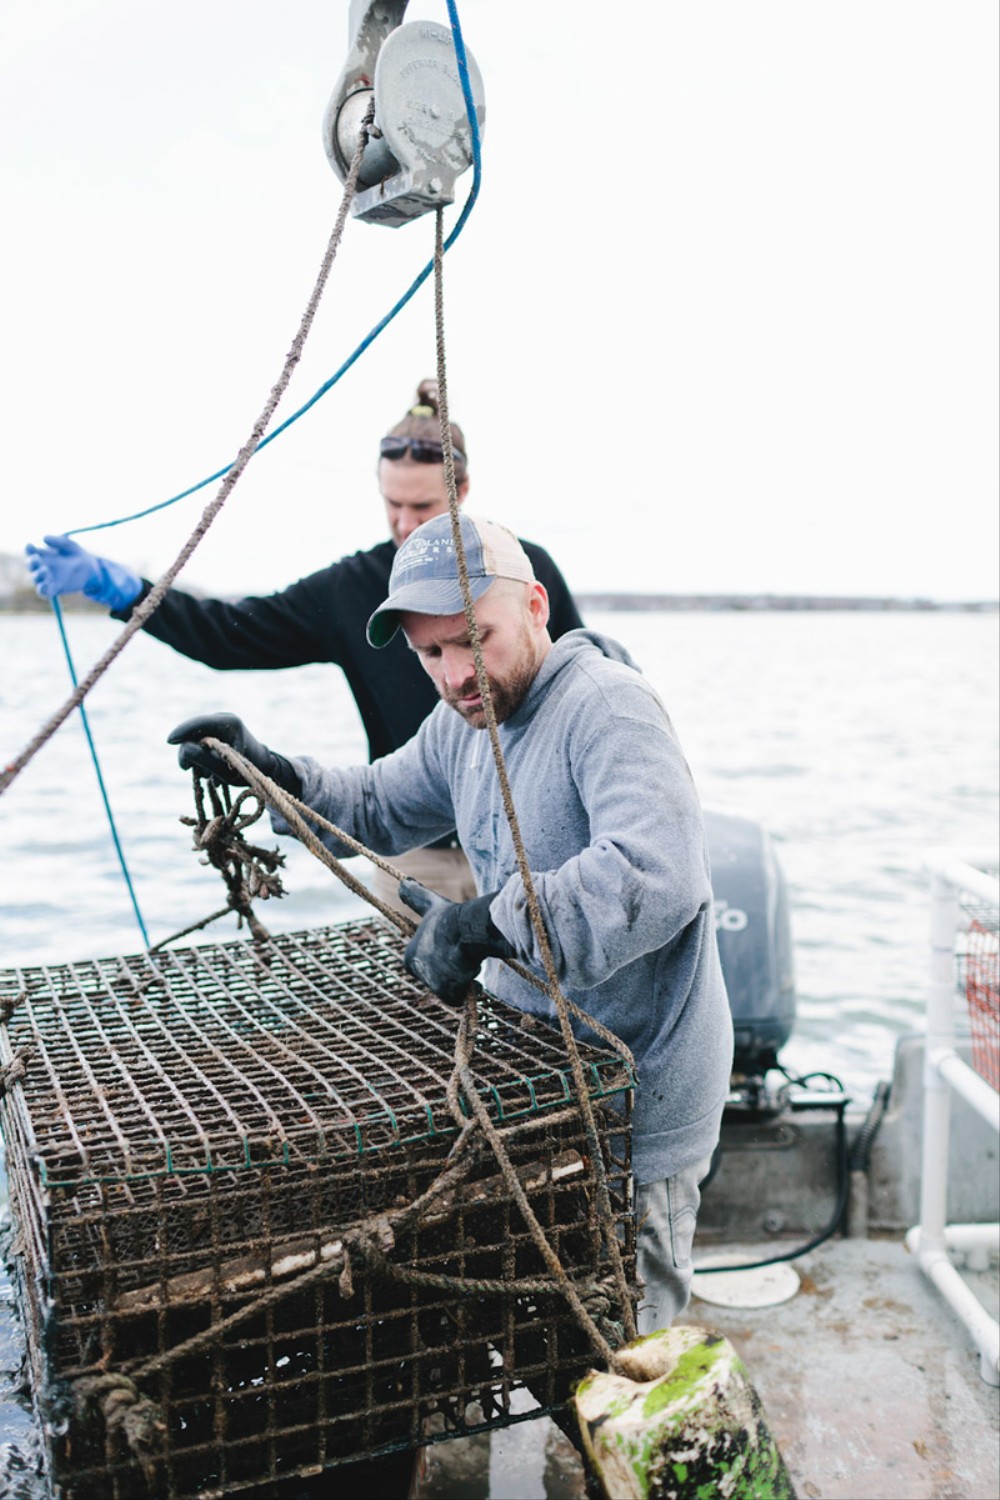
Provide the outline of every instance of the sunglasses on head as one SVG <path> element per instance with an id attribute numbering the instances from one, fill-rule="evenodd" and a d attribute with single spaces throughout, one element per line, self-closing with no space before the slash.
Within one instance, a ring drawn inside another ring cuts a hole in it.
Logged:
<path id="1" fill-rule="evenodd" d="M 400 460 L 408 454 L 416 463 L 443 463 L 443 450 L 440 441 L 402 436 L 386 436 L 380 440 L 380 457 L 391 460 Z M 452 450 L 454 462 L 465 464 L 465 455 L 455 446 Z"/>

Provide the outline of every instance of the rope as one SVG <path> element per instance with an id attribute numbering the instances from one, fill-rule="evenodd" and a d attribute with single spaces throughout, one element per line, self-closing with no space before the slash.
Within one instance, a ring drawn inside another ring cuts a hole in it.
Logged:
<path id="1" fill-rule="evenodd" d="M 29 990 L 25 986 L 14 996 L 7 996 L 0 999 L 0 1024 L 8 1024 L 16 1009 L 28 996 Z"/>
<path id="2" fill-rule="evenodd" d="M 27 1070 L 27 1064 L 34 1052 L 34 1047 L 29 1045 L 19 1049 L 7 1064 L 0 1066 L 0 1099 L 4 1098 L 15 1084 L 21 1081 L 25 1077 Z"/>
<path id="3" fill-rule="evenodd" d="M 202 926 L 231 910 L 238 913 L 240 925 L 246 920 L 256 942 L 270 941 L 270 935 L 253 911 L 253 899 L 281 898 L 285 892 L 278 870 L 285 864 L 285 856 L 276 849 L 269 850 L 246 842 L 243 830 L 260 820 L 266 803 L 248 788 L 232 801 L 228 787 L 220 790 L 210 781 L 206 784 L 213 816 L 207 817 L 204 804 L 206 781 L 196 776 L 193 781 L 197 814 L 195 818 L 182 817 L 181 822 L 194 828 L 193 847 L 204 852 L 205 862 L 219 870 L 227 887 L 227 906 L 197 926 Z M 248 811 L 243 810 L 248 801 L 252 804 Z"/>
<path id="4" fill-rule="evenodd" d="M 476 1032 L 476 986 L 472 985 L 456 1038 L 455 1063 L 446 1091 L 447 1103 L 460 1132 L 448 1161 L 461 1156 L 473 1128 L 477 1126 L 489 1142 L 511 1197 L 515 1200 L 538 1251 L 551 1271 L 553 1281 L 532 1283 L 530 1288 L 562 1294 L 594 1346 L 611 1368 L 618 1368 L 614 1351 L 587 1309 L 587 1300 L 593 1300 L 593 1285 L 582 1298 L 550 1245 L 477 1088 L 470 1067 Z M 403 872 L 279 787 L 230 746 L 209 736 L 202 742 L 244 776 L 251 786 L 235 802 L 227 826 L 235 840 L 258 815 L 237 817 L 245 797 L 251 795 L 277 808 L 304 844 L 341 880 L 376 908 L 403 933 L 413 933 L 418 923 L 385 905 L 324 847 L 303 813 L 357 853 L 365 855 L 394 879 L 402 880 Z M 209 1342 L 307 1284 L 338 1271 L 343 1287 L 350 1286 L 350 1249 L 381 1270 L 387 1245 L 383 1232 L 373 1238 L 375 1220 L 337 1234 L 344 1246 L 344 1257 L 332 1257 L 302 1273 L 289 1284 L 277 1286 L 233 1314 L 134 1371 L 139 1378 L 146 1377 Z M 378 1224 L 388 1223 L 391 1232 L 408 1223 L 467 1169 L 460 1161 L 446 1168 L 422 1196 L 404 1208 L 378 1216 Z M 631 1304 L 627 1289 L 623 1298 L 615 1280 L 628 1338 L 633 1338 Z M 203 795 L 195 772 L 196 798 L 200 820 L 205 823 Z M 604 1170 L 599 1140 L 589 1157 Z M 474 1117 L 470 1121 L 458 1095 L 459 1083 Z M 577 1050 L 578 1077 L 573 1082 L 587 1094 Z M 465 1289 L 497 1291 L 504 1283 L 482 1287 L 470 1282 Z M 633 1067 L 629 1050 L 608 1032 L 619 1049 Z M 604 1179 L 607 1223 L 612 1223 L 610 1199 Z M 600 1209 L 599 1225 L 606 1242 L 605 1209 Z M 544 988 L 526 969 L 524 975 Z M 581 1012 L 590 1026 L 598 1024 Z M 625 1282 L 618 1251 L 618 1269 Z M 184 818 L 189 827 L 199 820 Z M 564 1112 L 552 1120 L 569 1117 Z"/>
<path id="5" fill-rule="evenodd" d="M 624 1374 L 611 1346 L 595 1322 L 550 1244 L 543 1228 L 535 1214 L 499 1134 L 475 1086 L 469 1065 L 476 1032 L 476 1004 L 474 991 L 471 985 L 456 1044 L 456 1068 L 470 1106 L 492 1148 L 508 1190 L 518 1205 L 533 1241 L 551 1272 L 583 1331 L 611 1370 Z M 627 1290 L 620 1304 L 626 1324 L 632 1321 L 630 1296 Z M 597 1160 L 603 1161 L 598 1143 L 597 1157 L 590 1155 L 596 1181 L 598 1176 Z"/>
<path id="6" fill-rule="evenodd" d="M 210 527 L 256 451 L 300 359 L 336 254 L 355 190 L 362 157 L 373 115 L 373 104 L 362 124 L 336 220 L 314 286 L 280 375 L 251 431 L 213 500 L 207 505 L 199 522 L 174 561 L 133 613 L 121 633 L 68 698 L 13 761 L 0 774 L 0 796 L 5 792 L 17 776 L 78 706 L 135 634 L 152 615 Z"/>
<path id="7" fill-rule="evenodd" d="M 453 0 L 446 0 L 472 143 L 473 165 L 472 185 L 459 217 L 444 246 L 445 252 L 449 251 L 463 230 L 479 195 L 482 175 L 481 142 L 465 48 L 457 7 Z M 266 447 L 303 416 L 331 390 L 407 304 L 433 272 L 434 262 L 431 258 L 392 307 L 362 340 L 332 376 L 325 381 L 307 401 L 259 443 L 259 448 Z M 227 465 L 172 497 L 130 515 L 73 529 L 66 535 L 75 536 L 128 523 L 165 509 L 223 477 L 229 471 Z"/>
<path id="8" fill-rule="evenodd" d="M 304 846 L 354 894 L 371 905 L 405 936 L 410 937 L 418 925 L 416 919 L 386 905 L 338 859 L 325 846 L 315 833 L 315 827 L 325 831 L 356 854 L 363 856 L 398 883 L 406 878 L 405 872 L 275 783 L 229 745 L 212 737 L 206 737 L 202 742 L 241 775 L 255 795 L 280 814 Z M 623 1059 L 631 1071 L 635 1072 L 634 1057 L 627 1045 L 599 1021 L 573 1002 L 564 998 L 568 1010 Z M 513 958 L 503 960 L 523 980 L 541 992 L 549 993 L 547 983 Z M 231 909 L 227 907 L 155 945 L 161 948 L 192 931 L 199 929 Z"/>
<path id="9" fill-rule="evenodd" d="M 130 1450 L 142 1466 L 147 1483 L 152 1488 L 155 1480 L 157 1463 L 166 1427 L 159 1407 L 148 1398 L 142 1396 L 133 1380 L 120 1373 L 108 1373 L 97 1376 L 81 1378 L 74 1383 L 74 1395 L 77 1408 L 81 1412 L 91 1403 L 99 1405 L 109 1434 L 120 1433 Z"/>
<path id="10" fill-rule="evenodd" d="M 478 687 L 484 711 L 502 797 L 532 925 L 548 981 L 548 992 L 555 1006 L 572 1073 L 593 1164 L 601 1227 L 611 1261 L 629 1339 L 637 1335 L 618 1241 L 614 1231 L 613 1214 L 593 1107 L 588 1093 L 566 999 L 562 993 L 518 821 L 497 724 L 468 575 L 467 561 L 461 529 L 448 406 L 443 309 L 443 285 L 442 212 L 439 208 L 436 217 L 435 278 L 435 309 L 438 389 L 442 447 L 453 538 L 466 620 L 473 652 Z M 601 1337 L 587 1315 L 590 1336 Z"/>
<path id="11" fill-rule="evenodd" d="M 469 1163 L 464 1159 L 474 1136 L 475 1122 L 466 1120 L 449 1154 L 445 1168 L 424 1192 L 410 1204 L 397 1209 L 390 1209 L 335 1234 L 343 1248 L 340 1255 L 318 1260 L 316 1265 L 292 1277 L 285 1283 L 273 1286 L 265 1293 L 181 1343 L 145 1361 L 130 1361 L 123 1367 L 134 1380 L 147 1379 L 217 1340 L 223 1334 L 273 1307 L 289 1296 L 335 1273 L 342 1278 L 351 1251 L 360 1256 L 385 1255 L 393 1246 L 396 1234 L 421 1217 L 440 1195 L 459 1182 L 467 1174 Z M 347 1296 L 353 1291 L 348 1274 L 341 1286 Z"/>

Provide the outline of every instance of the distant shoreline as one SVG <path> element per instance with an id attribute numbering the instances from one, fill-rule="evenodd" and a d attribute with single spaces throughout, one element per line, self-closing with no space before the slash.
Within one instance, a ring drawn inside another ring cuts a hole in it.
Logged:
<path id="1" fill-rule="evenodd" d="M 638 612 L 936 612 L 989 613 L 1000 611 L 1000 601 L 939 601 L 920 598 L 868 597 L 863 598 L 828 596 L 755 594 L 669 594 L 576 592 L 574 596 L 581 611 L 633 613 Z M 0 614 L 49 613 L 50 605 L 30 591 L 20 588 L 10 593 L 0 592 Z M 106 610 L 79 596 L 68 596 L 62 602 L 62 610 L 69 613 L 106 614 Z M 236 600 L 240 595 L 224 596 Z"/>
<path id="2" fill-rule="evenodd" d="M 946 601 L 917 597 L 870 596 L 866 597 L 769 593 L 656 593 L 613 590 L 574 590 L 574 596 L 581 611 L 638 612 L 794 612 L 812 611 L 915 612 L 961 612 L 984 613 L 1000 611 L 999 600 Z M 30 582 L 21 557 L 0 553 L 0 613 L 27 613 L 50 612 L 50 603 L 39 598 Z M 61 602 L 62 610 L 75 613 L 107 613 L 104 608 L 78 594 L 66 596 Z M 234 602 L 245 596 L 231 591 L 218 597 Z M 189 587 L 186 591 L 197 597 L 205 597 L 204 590 Z"/>
<path id="3" fill-rule="evenodd" d="M 937 600 L 933 598 L 845 598 L 816 594 L 608 594 L 578 593 L 573 595 L 584 616 L 590 610 L 606 610 L 610 613 L 662 613 L 667 612 L 750 613 L 861 612 L 876 613 L 962 613 L 980 615 L 1000 611 L 1000 600 Z M 11 595 L 0 594 L 0 615 L 36 615 L 49 612 L 49 603 L 26 589 L 19 589 Z M 64 612 L 90 615 L 107 613 L 102 607 L 76 595 L 69 595 L 61 602 Z M 241 598 L 238 593 L 221 597 Z"/>
<path id="4" fill-rule="evenodd" d="M 574 596 L 581 610 L 604 610 L 616 612 L 670 611 L 787 612 L 815 611 L 918 612 L 952 611 L 982 613 L 1000 610 L 1000 601 L 940 601 L 921 598 L 870 597 L 756 594 L 687 594 L 597 593 L 575 592 Z"/>

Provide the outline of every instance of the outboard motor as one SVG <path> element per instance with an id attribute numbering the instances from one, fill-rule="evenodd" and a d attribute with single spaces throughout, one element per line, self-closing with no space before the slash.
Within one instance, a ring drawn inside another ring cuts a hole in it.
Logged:
<path id="1" fill-rule="evenodd" d="M 759 823 L 744 817 L 706 810 L 705 821 L 710 856 L 717 939 L 733 1020 L 735 1038 L 734 1075 L 757 1080 L 776 1064 L 778 1052 L 792 1033 L 796 1010 L 795 983 L 787 888 L 771 839 Z"/>

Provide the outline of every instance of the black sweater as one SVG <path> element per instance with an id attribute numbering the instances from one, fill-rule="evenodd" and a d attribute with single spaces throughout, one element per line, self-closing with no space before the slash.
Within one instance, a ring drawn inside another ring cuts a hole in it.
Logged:
<path id="1" fill-rule="evenodd" d="M 408 742 L 438 700 L 437 691 L 399 633 L 387 647 L 377 651 L 368 644 L 364 630 L 371 615 L 385 599 L 396 546 L 388 540 L 368 550 L 348 556 L 271 595 L 233 602 L 197 598 L 172 588 L 143 629 L 182 654 L 218 670 L 251 669 L 274 670 L 328 661 L 343 669 L 361 715 L 372 761 Z M 558 568 L 543 548 L 523 541 L 537 578 L 548 590 L 551 610 L 549 629 L 553 639 L 582 625 L 576 605 Z M 120 619 L 127 619 L 135 607 L 113 613 Z M 145 581 L 140 601 L 153 586 Z"/>

